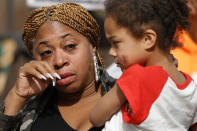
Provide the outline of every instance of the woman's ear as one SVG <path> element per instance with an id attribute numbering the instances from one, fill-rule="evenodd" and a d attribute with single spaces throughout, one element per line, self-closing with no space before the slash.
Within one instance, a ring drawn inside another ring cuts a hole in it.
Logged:
<path id="1" fill-rule="evenodd" d="M 95 54 L 96 51 L 96 47 L 95 45 L 92 49 Z"/>
<path id="2" fill-rule="evenodd" d="M 91 53 L 95 53 L 96 51 L 96 46 L 94 46 L 91 44 L 89 44 L 89 48 Z"/>
<path id="3" fill-rule="evenodd" d="M 155 46 L 157 37 L 156 32 L 150 29 L 147 29 L 144 34 L 144 41 L 145 41 L 144 45 L 144 49 L 148 50 L 153 48 Z"/>

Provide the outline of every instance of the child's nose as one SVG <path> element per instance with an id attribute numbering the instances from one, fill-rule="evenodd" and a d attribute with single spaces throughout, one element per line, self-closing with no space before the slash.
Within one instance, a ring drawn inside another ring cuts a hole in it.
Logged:
<path id="1" fill-rule="evenodd" d="M 109 53 L 110 56 L 115 57 L 116 56 L 116 52 L 114 48 L 110 48 Z"/>

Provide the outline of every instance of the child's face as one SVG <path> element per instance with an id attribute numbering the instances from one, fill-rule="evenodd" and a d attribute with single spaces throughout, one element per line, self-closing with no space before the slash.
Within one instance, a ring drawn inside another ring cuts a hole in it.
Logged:
<path id="1" fill-rule="evenodd" d="M 115 20 L 111 17 L 107 17 L 105 21 L 105 33 L 107 38 L 111 44 L 111 47 L 109 51 L 109 54 L 114 57 L 115 62 L 123 71 L 133 64 L 141 64 L 141 65 L 145 64 L 146 58 L 146 54 L 144 48 L 144 42 L 145 42 L 144 38 L 136 39 L 132 34 L 127 28 L 118 26 Z"/>

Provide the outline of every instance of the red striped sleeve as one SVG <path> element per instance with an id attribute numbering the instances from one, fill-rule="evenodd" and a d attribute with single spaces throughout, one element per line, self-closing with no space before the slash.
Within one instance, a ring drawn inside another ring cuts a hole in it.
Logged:
<path id="1" fill-rule="evenodd" d="M 132 115 L 128 114 L 124 105 L 122 108 L 123 120 L 128 123 L 132 123 L 133 124 L 138 125 L 145 120 L 148 116 L 150 109 L 152 105 L 159 96 L 168 78 L 168 76 L 166 72 L 161 68 L 163 67 L 155 66 L 143 67 L 139 65 L 134 65 L 130 67 L 129 67 L 117 81 L 117 85 L 120 87 L 124 94 L 127 99 L 132 111 Z"/>

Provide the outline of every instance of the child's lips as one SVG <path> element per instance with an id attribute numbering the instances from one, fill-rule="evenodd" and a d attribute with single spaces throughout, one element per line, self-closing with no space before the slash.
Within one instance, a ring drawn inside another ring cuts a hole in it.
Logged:
<path id="1" fill-rule="evenodd" d="M 61 85 L 65 85 L 69 84 L 75 80 L 76 79 L 76 75 L 72 73 L 63 73 L 65 74 L 60 74 L 60 75 L 62 79 L 58 80 L 57 79 L 57 84 Z"/>
<path id="2" fill-rule="evenodd" d="M 121 69 L 121 64 L 120 63 L 116 63 L 117 67 L 120 67 Z"/>
<path id="3" fill-rule="evenodd" d="M 117 63 L 116 62 L 117 67 L 119 67 L 123 72 L 125 70 L 122 65 L 123 64 Z"/>

